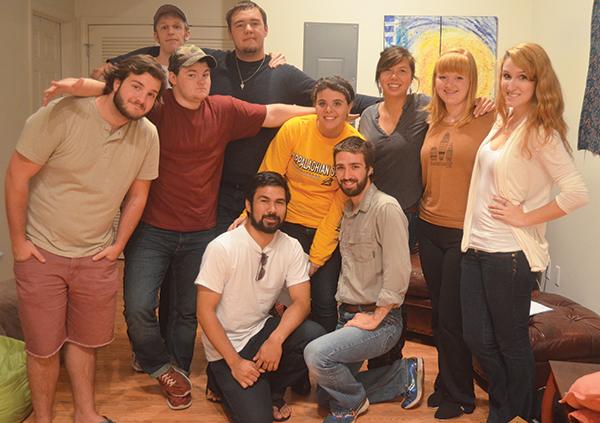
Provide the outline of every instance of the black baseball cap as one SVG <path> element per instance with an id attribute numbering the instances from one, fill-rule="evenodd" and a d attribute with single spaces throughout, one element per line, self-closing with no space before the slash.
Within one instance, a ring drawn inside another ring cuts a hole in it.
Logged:
<path id="1" fill-rule="evenodd" d="M 173 15 L 181 18 L 183 22 L 187 25 L 187 19 L 184 13 L 181 9 L 174 5 L 170 4 L 164 4 L 158 8 L 154 16 L 153 21 L 154 30 L 156 30 L 156 26 L 159 19 L 164 15 Z"/>

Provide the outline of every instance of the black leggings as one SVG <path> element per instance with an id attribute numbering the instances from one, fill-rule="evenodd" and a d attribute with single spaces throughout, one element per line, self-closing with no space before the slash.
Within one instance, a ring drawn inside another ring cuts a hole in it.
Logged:
<path id="1" fill-rule="evenodd" d="M 421 265 L 430 293 L 432 304 L 432 326 L 434 338 L 438 354 L 439 373 L 436 382 L 435 389 L 443 394 L 445 400 L 462 406 L 473 407 L 475 398 L 474 393 L 471 354 L 463 338 L 460 292 L 460 270 L 462 254 L 460 249 L 463 231 L 459 229 L 438 226 L 419 219 L 417 227 Z"/>

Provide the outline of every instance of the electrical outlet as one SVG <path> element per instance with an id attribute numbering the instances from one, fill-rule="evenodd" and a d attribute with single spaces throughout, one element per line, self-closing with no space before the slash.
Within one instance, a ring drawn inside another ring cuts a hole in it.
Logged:
<path id="1" fill-rule="evenodd" d="M 561 286 L 560 285 L 561 273 L 561 269 L 559 265 L 555 265 L 554 268 L 553 273 L 552 271 L 554 278 L 554 285 L 557 287 Z"/>

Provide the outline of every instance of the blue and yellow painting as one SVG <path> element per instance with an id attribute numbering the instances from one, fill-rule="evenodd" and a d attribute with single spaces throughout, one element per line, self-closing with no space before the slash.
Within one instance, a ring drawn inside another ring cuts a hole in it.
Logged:
<path id="1" fill-rule="evenodd" d="M 497 17 L 485 16 L 460 17 L 436 16 L 403 16 L 385 15 L 384 20 L 384 48 L 393 45 L 398 45 L 406 48 L 414 55 L 416 62 L 416 75 L 419 81 L 418 91 L 431 95 L 433 67 L 437 59 L 442 52 L 456 48 L 463 48 L 469 50 L 475 58 L 478 68 L 478 78 L 479 82 L 478 91 L 479 96 L 493 97 L 495 90 L 496 60 L 497 50 Z"/>

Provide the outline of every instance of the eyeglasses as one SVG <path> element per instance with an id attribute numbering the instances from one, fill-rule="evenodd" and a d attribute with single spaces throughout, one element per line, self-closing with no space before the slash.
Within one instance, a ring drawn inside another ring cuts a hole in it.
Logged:
<path id="1" fill-rule="evenodd" d="M 257 281 L 261 280 L 264 276 L 266 272 L 266 271 L 265 267 L 267 263 L 268 257 L 266 253 L 261 253 L 260 264 L 255 280 Z"/>

